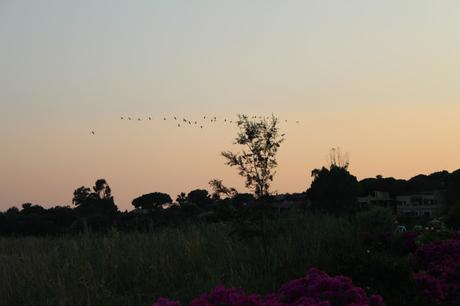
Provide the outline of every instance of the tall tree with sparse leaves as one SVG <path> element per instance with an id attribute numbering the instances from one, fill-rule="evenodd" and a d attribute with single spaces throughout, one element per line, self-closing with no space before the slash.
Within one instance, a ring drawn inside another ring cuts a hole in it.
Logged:
<path id="1" fill-rule="evenodd" d="M 281 144 L 284 140 L 284 134 L 280 135 L 278 125 L 278 118 L 273 115 L 269 117 L 258 120 L 251 120 L 248 116 L 239 114 L 237 124 L 239 131 L 234 143 L 245 147 L 240 153 L 234 153 L 230 151 L 221 152 L 227 161 L 226 164 L 232 167 L 237 167 L 241 176 L 245 177 L 246 181 L 245 186 L 253 190 L 257 198 L 261 198 L 269 195 L 270 184 L 273 180 L 273 178 L 276 173 L 275 169 L 277 166 L 276 155 Z"/>

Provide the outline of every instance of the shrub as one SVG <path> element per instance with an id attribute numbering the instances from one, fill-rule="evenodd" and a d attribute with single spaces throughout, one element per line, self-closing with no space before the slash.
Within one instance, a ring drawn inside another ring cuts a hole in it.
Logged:
<path id="1" fill-rule="evenodd" d="M 369 298 L 366 293 L 362 288 L 355 286 L 350 278 L 343 276 L 336 276 L 332 277 L 316 268 L 312 268 L 308 272 L 305 277 L 287 282 L 275 293 L 264 296 L 255 294 L 247 295 L 242 289 L 230 288 L 226 288 L 222 285 L 217 287 L 212 291 L 192 300 L 189 306 L 216 306 L 220 305 L 239 306 L 275 306 L 292 305 L 315 306 L 378 306 L 384 306 L 383 300 L 379 295 L 374 295 Z M 176 306 L 180 304 L 161 297 L 153 306 Z"/>
<path id="2" fill-rule="evenodd" d="M 414 274 L 414 278 L 420 291 L 436 305 L 460 305 L 460 236 L 458 235 L 452 239 L 436 242 L 419 247 L 415 253 L 416 261 L 419 267 L 420 271 Z"/>

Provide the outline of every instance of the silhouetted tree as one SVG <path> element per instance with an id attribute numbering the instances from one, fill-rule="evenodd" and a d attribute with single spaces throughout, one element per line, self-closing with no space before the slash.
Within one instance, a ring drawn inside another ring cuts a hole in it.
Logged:
<path id="1" fill-rule="evenodd" d="M 111 190 L 107 183 L 104 179 L 98 179 L 93 188 L 93 192 L 88 188 L 84 186 L 78 188 L 74 191 L 74 195 L 72 201 L 76 207 L 77 211 L 85 215 L 102 214 L 108 216 L 113 216 L 118 210 L 117 206 L 115 205 L 113 197 L 111 194 Z"/>
<path id="2" fill-rule="evenodd" d="M 446 195 L 447 207 L 445 208 L 446 212 L 446 223 L 451 227 L 458 229 L 460 228 L 460 168 L 450 174 L 446 180 Z"/>
<path id="3" fill-rule="evenodd" d="M 238 193 L 236 189 L 232 187 L 227 187 L 223 185 L 223 181 L 218 179 L 214 179 L 209 182 L 210 187 L 213 191 L 212 196 L 213 199 L 220 199 L 223 195 L 227 197 L 233 197 Z"/>
<path id="4" fill-rule="evenodd" d="M 187 201 L 187 195 L 183 192 L 181 192 L 176 198 L 176 202 L 180 204 L 178 205 L 182 205 L 186 203 Z"/>
<path id="5" fill-rule="evenodd" d="M 159 208 L 164 204 L 168 204 L 172 203 L 172 199 L 171 198 L 168 194 L 159 192 L 153 192 L 155 193 L 146 194 L 133 200 L 132 205 L 137 208 L 148 209 L 152 209 Z"/>
<path id="6" fill-rule="evenodd" d="M 401 179 L 397 179 L 390 177 L 385 178 L 381 176 L 377 176 L 376 178 L 368 178 L 364 179 L 359 182 L 359 196 L 366 196 L 375 191 L 388 192 L 392 196 L 404 194 L 409 192 L 408 181 Z"/>
<path id="7" fill-rule="evenodd" d="M 188 193 L 187 198 L 187 202 L 195 204 L 199 206 L 205 206 L 211 203 L 212 201 L 207 190 L 201 189 L 197 189 Z"/>
<path id="8" fill-rule="evenodd" d="M 329 168 L 323 167 L 320 169 L 315 169 L 312 171 L 313 181 L 310 188 L 307 190 L 307 194 L 312 203 L 312 208 L 326 211 L 334 213 L 338 213 L 352 210 L 354 208 L 358 191 L 358 183 L 356 177 L 350 174 L 348 170 L 349 162 L 341 157 L 334 156 L 336 157 L 331 159 Z M 333 154 L 337 154 L 337 150 L 334 150 Z"/>
<path id="9" fill-rule="evenodd" d="M 278 120 L 273 114 L 269 119 L 253 120 L 244 115 L 238 115 L 239 119 L 237 123 L 239 131 L 234 143 L 246 147 L 239 153 L 233 153 L 230 151 L 222 152 L 222 155 L 228 160 L 226 164 L 232 167 L 237 167 L 241 176 L 245 177 L 246 181 L 245 186 L 253 190 L 257 198 L 261 198 L 265 196 L 269 195 L 269 188 L 275 174 L 274 170 L 277 166 L 276 155 L 281 144 L 284 140 L 283 135 L 279 135 L 278 128 Z"/>

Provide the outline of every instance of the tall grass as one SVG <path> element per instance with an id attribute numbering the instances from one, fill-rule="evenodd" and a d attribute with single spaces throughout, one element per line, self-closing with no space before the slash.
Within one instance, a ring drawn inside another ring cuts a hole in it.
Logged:
<path id="1" fill-rule="evenodd" d="M 84 234 L 79 236 L 47 237 L 0 238 L 0 303 L 6 305 L 149 305 L 162 295 L 185 302 L 221 283 L 230 286 L 244 287 L 248 292 L 266 293 L 275 290 L 281 283 L 304 274 L 309 268 L 314 266 L 332 273 L 337 271 L 336 258 L 346 251 L 363 249 L 360 240 L 356 238 L 357 228 L 350 219 L 318 215 L 288 214 L 274 218 L 265 218 L 257 226 L 259 231 L 255 234 L 248 234 L 243 230 L 235 231 L 235 226 L 230 223 L 193 224 L 175 228 L 167 228 L 147 233 L 129 233 L 113 232 L 106 234 Z"/>

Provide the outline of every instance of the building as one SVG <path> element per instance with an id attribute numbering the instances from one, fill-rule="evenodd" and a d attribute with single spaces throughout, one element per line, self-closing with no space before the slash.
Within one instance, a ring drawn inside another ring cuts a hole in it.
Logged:
<path id="1" fill-rule="evenodd" d="M 445 201 L 443 193 L 439 191 L 435 191 L 433 192 L 425 192 L 416 194 L 408 195 L 404 195 L 396 196 L 397 205 L 396 208 L 397 214 L 402 216 L 425 217 L 435 217 L 439 215 L 444 205 Z"/>
<path id="2" fill-rule="evenodd" d="M 391 196 L 388 192 L 375 191 L 366 196 L 357 198 L 357 202 L 360 208 L 364 209 L 376 206 L 390 208 L 396 215 L 401 216 L 424 217 L 435 217 L 439 215 L 445 203 L 444 197 L 444 193 L 440 191 L 423 192 L 412 194 Z"/>
<path id="3" fill-rule="evenodd" d="M 366 209 L 374 206 L 378 206 L 392 209 L 395 213 L 396 204 L 397 204 L 396 200 L 392 198 L 388 192 L 376 191 L 372 191 L 374 192 L 370 192 L 368 196 L 362 197 L 358 197 L 357 200 L 358 206 L 363 209 Z"/>

